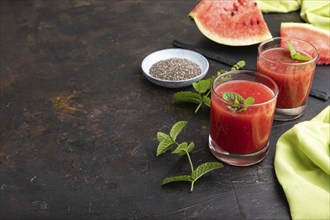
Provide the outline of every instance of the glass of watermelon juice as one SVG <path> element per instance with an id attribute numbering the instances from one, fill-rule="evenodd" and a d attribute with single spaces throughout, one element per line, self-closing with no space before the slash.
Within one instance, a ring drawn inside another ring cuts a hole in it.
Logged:
<path id="1" fill-rule="evenodd" d="M 272 127 L 278 92 L 278 88 L 275 82 L 269 77 L 259 72 L 240 70 L 226 73 L 219 76 L 215 79 L 212 85 L 211 97 L 210 120 L 210 125 L 209 146 L 210 150 L 216 158 L 228 164 L 236 166 L 247 166 L 255 164 L 263 160 L 268 151 L 269 139 Z M 226 94 L 234 94 L 238 94 L 246 101 L 250 97 L 254 98 L 254 104 L 246 105 L 241 102 L 235 101 L 236 98 L 223 96 Z"/>
<path id="2" fill-rule="evenodd" d="M 296 39 L 278 37 L 266 41 L 260 44 L 258 48 L 257 69 L 258 71 L 267 75 L 273 79 L 277 84 L 279 88 L 279 93 L 275 113 L 275 120 L 282 121 L 289 121 L 298 118 L 303 115 L 312 83 L 318 55 L 317 49 L 312 45 L 304 41 Z M 291 57 L 287 42 L 290 42 L 297 52 L 304 56 L 309 58 L 309 60 L 298 60 L 291 58 Z"/>

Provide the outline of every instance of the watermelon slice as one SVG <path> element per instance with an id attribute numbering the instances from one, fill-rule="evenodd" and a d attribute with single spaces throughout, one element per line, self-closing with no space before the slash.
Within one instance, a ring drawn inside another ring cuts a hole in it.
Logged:
<path id="1" fill-rule="evenodd" d="M 330 33 L 326 31 L 313 26 L 313 25 L 306 23 L 286 22 L 282 22 L 281 25 L 280 29 L 280 33 L 281 37 L 290 37 L 300 39 L 310 43 L 311 44 L 315 46 L 318 51 L 319 55 L 317 62 L 318 65 L 323 64 L 330 64 Z"/>
<path id="2" fill-rule="evenodd" d="M 236 46 L 251 45 L 259 43 L 267 39 L 273 38 L 269 30 L 261 12 L 256 2 L 252 0 L 202 0 L 189 14 L 189 16 L 195 23 L 203 35 L 212 40 L 218 43 L 226 45 Z"/>

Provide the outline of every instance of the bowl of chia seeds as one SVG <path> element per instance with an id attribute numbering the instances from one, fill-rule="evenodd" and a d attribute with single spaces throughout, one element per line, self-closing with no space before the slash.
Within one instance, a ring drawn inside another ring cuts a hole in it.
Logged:
<path id="1" fill-rule="evenodd" d="M 204 78 L 208 71 L 209 67 L 209 62 L 205 57 L 198 53 L 187 49 L 172 48 L 170 49 L 165 49 L 154 52 L 144 58 L 141 65 L 144 75 L 149 81 L 157 85 L 169 88 L 178 88 L 190 86 L 194 82 L 196 82 Z"/>

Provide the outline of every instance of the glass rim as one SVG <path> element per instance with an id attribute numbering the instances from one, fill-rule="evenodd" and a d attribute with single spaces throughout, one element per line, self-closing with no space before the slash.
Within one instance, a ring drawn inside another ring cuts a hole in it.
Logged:
<path id="1" fill-rule="evenodd" d="M 226 104 L 230 104 L 229 102 L 223 99 L 221 95 L 220 95 L 214 90 L 219 86 L 215 86 L 217 80 L 228 75 L 247 74 L 256 76 L 258 73 L 258 76 L 261 76 L 266 79 L 269 80 L 274 87 L 274 89 L 272 89 L 268 86 L 260 82 L 256 82 L 262 84 L 272 91 L 272 98 L 266 101 L 259 103 L 255 103 L 248 106 L 256 107 L 265 105 L 274 101 L 277 97 L 279 93 L 279 88 L 275 81 L 266 75 L 260 72 L 251 70 L 236 70 L 234 71 L 230 71 L 222 74 L 216 77 L 214 81 L 212 83 L 212 87 L 211 85 L 212 92 L 216 97 L 216 98 L 220 100 L 224 103 Z M 238 106 L 243 107 L 244 107 L 244 104 L 238 104 Z M 249 80 L 242 79 L 242 81 L 247 81 Z M 225 82 L 223 83 L 218 84 L 220 85 L 228 82 Z M 227 81 L 229 82 L 233 80 L 231 80 Z"/>
<path id="2" fill-rule="evenodd" d="M 264 58 L 268 62 L 278 63 L 279 62 L 283 63 L 287 65 L 297 66 L 311 63 L 316 62 L 319 56 L 319 53 L 316 47 L 313 45 L 303 40 L 295 38 L 289 37 L 275 37 L 264 41 L 259 44 L 258 49 L 258 54 L 259 56 Z M 266 44 L 277 40 L 281 40 L 282 39 L 288 39 L 303 43 L 309 46 L 314 50 L 316 54 L 314 58 L 313 56 L 312 59 L 308 61 L 304 61 L 296 63 L 292 63 L 280 61 L 276 61 L 271 59 L 264 55 L 261 51 L 261 47 Z"/>

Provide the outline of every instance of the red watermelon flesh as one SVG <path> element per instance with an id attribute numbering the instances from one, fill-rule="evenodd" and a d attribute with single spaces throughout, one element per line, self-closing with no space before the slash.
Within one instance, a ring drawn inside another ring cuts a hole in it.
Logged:
<path id="1" fill-rule="evenodd" d="M 317 28 L 310 24 L 306 23 L 286 22 L 282 22 L 281 24 L 280 33 L 281 37 L 288 37 L 300 39 L 305 41 L 315 46 L 318 51 L 319 55 L 317 62 L 318 65 L 325 64 L 330 64 L 330 33 L 324 30 Z"/>
<path id="2" fill-rule="evenodd" d="M 218 43 L 226 45 L 236 46 L 251 45 L 259 43 L 267 39 L 273 38 L 269 30 L 261 12 L 256 2 L 252 0 L 203 0 L 188 14 L 195 22 L 200 31 L 208 38 Z"/>

